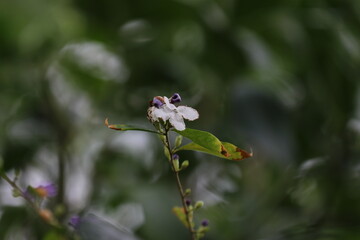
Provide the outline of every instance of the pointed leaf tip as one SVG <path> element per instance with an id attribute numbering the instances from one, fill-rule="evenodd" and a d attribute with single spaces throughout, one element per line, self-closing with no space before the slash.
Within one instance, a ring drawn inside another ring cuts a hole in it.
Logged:
<path id="1" fill-rule="evenodd" d="M 108 121 L 108 118 L 106 118 L 104 122 L 107 127 L 111 129 L 118 130 L 122 131 L 123 129 L 119 127 L 117 126 L 119 125 L 110 125 Z"/>
<path id="2" fill-rule="evenodd" d="M 253 156 L 253 152 L 251 148 L 251 152 L 247 152 L 237 147 L 236 150 L 236 152 L 238 152 L 242 154 L 240 155 L 244 158 L 248 158 Z"/>

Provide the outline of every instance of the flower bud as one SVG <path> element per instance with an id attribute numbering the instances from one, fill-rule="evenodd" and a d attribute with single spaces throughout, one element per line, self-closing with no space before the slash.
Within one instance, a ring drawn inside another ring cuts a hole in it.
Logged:
<path id="1" fill-rule="evenodd" d="M 164 153 L 168 160 L 169 159 L 170 160 L 171 159 L 169 150 L 168 149 L 165 145 L 164 148 Z"/>
<path id="2" fill-rule="evenodd" d="M 205 220 L 202 220 L 201 224 L 203 227 L 207 227 L 209 225 L 209 221 L 207 219 L 203 219 Z"/>
<path id="3" fill-rule="evenodd" d="M 186 199 L 185 202 L 186 205 L 189 206 L 191 205 L 191 200 L 190 199 Z"/>
<path id="4" fill-rule="evenodd" d="M 46 197 L 52 197 L 56 196 L 57 192 L 57 188 L 56 188 L 55 184 L 51 183 L 52 184 L 42 185 L 41 185 L 34 189 L 37 194 L 41 197 L 43 198 Z"/>
<path id="5" fill-rule="evenodd" d="M 16 197 L 20 197 L 22 195 L 20 191 L 17 189 L 13 189 L 12 192 L 12 196 L 16 198 Z"/>
<path id="6" fill-rule="evenodd" d="M 204 206 L 204 202 L 202 201 L 197 201 L 194 207 L 196 209 L 198 209 Z"/>
<path id="7" fill-rule="evenodd" d="M 190 161 L 186 160 L 182 162 L 180 170 L 182 170 L 186 169 L 189 165 L 189 162 Z"/>
<path id="8" fill-rule="evenodd" d="M 178 135 L 175 140 L 175 147 L 177 148 L 182 144 L 183 136 L 182 135 Z"/>
<path id="9" fill-rule="evenodd" d="M 173 163 L 175 171 L 179 171 L 179 155 L 177 154 L 173 154 L 172 158 L 173 156 Z"/>
<path id="10" fill-rule="evenodd" d="M 191 189 L 189 188 L 187 188 L 184 193 L 185 195 L 186 196 L 191 194 Z"/>
<path id="11" fill-rule="evenodd" d="M 38 213 L 41 218 L 46 222 L 52 225 L 57 225 L 57 222 L 53 215 L 53 214 L 50 210 L 46 209 L 40 209 Z"/>
<path id="12" fill-rule="evenodd" d="M 172 97 L 170 99 L 170 103 L 174 104 L 175 103 L 181 102 L 181 98 L 179 94 L 178 93 L 174 93 Z"/>

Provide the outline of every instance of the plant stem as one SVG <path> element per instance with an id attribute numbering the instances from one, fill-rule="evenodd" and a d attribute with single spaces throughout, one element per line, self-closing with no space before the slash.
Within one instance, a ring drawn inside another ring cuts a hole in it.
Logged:
<path id="1" fill-rule="evenodd" d="M 171 148 L 168 131 L 167 129 L 164 135 L 165 135 L 165 144 L 169 152 L 170 157 L 169 161 L 172 170 L 176 179 L 177 186 L 179 191 L 183 207 L 185 213 L 189 231 L 191 235 L 191 239 L 193 240 L 197 240 L 196 232 L 193 227 L 193 223 L 191 218 L 190 216 L 190 212 L 186 203 L 185 194 L 180 178 L 179 173 L 176 169 L 174 165 L 173 158 L 173 151 Z"/>
<path id="2" fill-rule="evenodd" d="M 19 195 L 20 196 L 22 197 L 35 212 L 41 216 L 41 212 L 42 208 L 37 205 L 21 188 L 17 185 L 15 181 L 10 179 L 4 171 L 0 171 L 0 177 L 4 179 Z M 54 224 L 54 222 L 50 222 L 44 219 L 43 219 L 45 223 L 46 223 L 53 227 L 57 230 L 62 232 L 66 231 L 66 229 L 56 221 Z"/>
<path id="3" fill-rule="evenodd" d="M 22 190 L 18 185 L 7 176 L 5 172 L 1 171 L 0 174 L 3 179 L 10 184 L 13 188 L 14 189 L 19 193 L 21 197 L 25 199 L 32 208 L 33 208 L 37 213 L 39 209 L 33 202 Z"/>

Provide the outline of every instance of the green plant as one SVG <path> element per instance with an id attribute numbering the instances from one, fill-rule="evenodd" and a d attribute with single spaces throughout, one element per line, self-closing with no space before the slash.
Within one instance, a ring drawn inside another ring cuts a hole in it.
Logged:
<path id="1" fill-rule="evenodd" d="M 187 150 L 198 151 L 213 155 L 230 160 L 238 161 L 253 155 L 245 151 L 230 143 L 221 141 L 212 134 L 208 132 L 185 127 L 184 119 L 192 121 L 197 119 L 199 115 L 195 109 L 185 106 L 176 106 L 181 100 L 180 95 L 176 93 L 170 98 L 157 96 L 151 101 L 147 113 L 148 118 L 155 128 L 156 131 L 135 126 L 123 124 L 109 124 L 108 119 L 105 120 L 105 124 L 108 128 L 120 131 L 142 131 L 157 134 L 161 141 L 164 147 L 164 153 L 169 163 L 176 181 L 177 187 L 180 195 L 182 206 L 176 206 L 172 209 L 174 213 L 190 232 L 192 240 L 196 240 L 200 239 L 204 236 L 205 232 L 209 230 L 209 223 L 206 219 L 201 222 L 200 226 L 196 225 L 194 219 L 194 212 L 205 204 L 200 200 L 192 204 L 190 200 L 191 188 L 185 188 L 182 183 L 180 177 L 180 172 L 186 169 L 190 165 L 188 160 L 180 162 L 180 158 L 177 153 L 183 150 Z M 170 135 L 171 130 L 178 134 L 174 142 L 171 142 Z M 192 141 L 188 144 L 182 145 L 183 136 Z"/>

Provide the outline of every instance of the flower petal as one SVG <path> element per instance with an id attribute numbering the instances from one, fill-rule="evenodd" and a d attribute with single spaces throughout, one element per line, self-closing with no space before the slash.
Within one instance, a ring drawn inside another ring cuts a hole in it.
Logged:
<path id="1" fill-rule="evenodd" d="M 181 131 L 185 130 L 185 124 L 183 119 L 181 115 L 179 114 L 174 114 L 169 120 L 169 121 L 173 127 L 177 130 Z"/>
<path id="2" fill-rule="evenodd" d="M 188 120 L 192 121 L 199 118 L 199 113 L 194 109 L 190 107 L 184 106 L 179 106 L 177 109 L 178 113 L 181 114 L 182 117 Z"/>
<path id="3" fill-rule="evenodd" d="M 161 107 L 163 108 L 154 108 L 152 112 L 152 115 L 155 120 L 158 120 L 160 118 L 164 120 L 165 121 L 169 119 L 172 115 L 173 114 L 172 111 L 167 108 Z"/>
<path id="4" fill-rule="evenodd" d="M 175 110 L 176 108 L 176 106 L 170 103 L 168 98 L 165 96 L 163 97 L 165 98 L 163 98 L 167 108 L 169 108 L 171 110 Z"/>
<path id="5" fill-rule="evenodd" d="M 57 195 L 57 188 L 55 184 L 54 183 L 50 183 L 50 184 L 44 186 L 45 191 L 46 190 L 48 198 L 49 197 L 53 197 Z"/>

